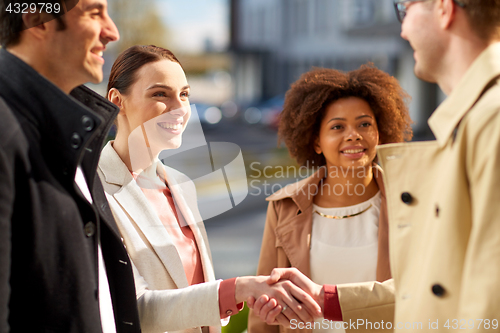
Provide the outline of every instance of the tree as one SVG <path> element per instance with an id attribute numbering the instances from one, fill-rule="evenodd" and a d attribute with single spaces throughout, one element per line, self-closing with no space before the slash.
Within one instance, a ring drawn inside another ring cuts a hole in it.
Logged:
<path id="1" fill-rule="evenodd" d="M 170 40 L 168 30 L 162 21 L 156 9 L 154 0 L 144 0 L 140 1 L 132 0 L 109 0 L 109 11 L 112 18 L 117 26 L 120 33 L 120 41 L 115 46 L 118 53 L 133 45 L 147 45 L 151 44 L 167 48 L 170 48 L 169 41 Z"/>

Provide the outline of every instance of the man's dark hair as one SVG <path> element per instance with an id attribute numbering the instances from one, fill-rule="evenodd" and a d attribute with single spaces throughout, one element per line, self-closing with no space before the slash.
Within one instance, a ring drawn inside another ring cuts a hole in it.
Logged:
<path id="1" fill-rule="evenodd" d="M 23 25 L 22 12 L 16 13 L 16 4 L 30 7 L 31 4 L 35 4 L 38 10 L 42 10 L 38 4 L 41 1 L 21 0 L 0 0 L 0 45 L 3 47 L 13 46 L 19 43 L 21 34 L 22 31 L 30 27 Z M 52 6 L 59 5 L 60 9 L 59 13 L 55 13 L 52 11 L 50 19 L 56 19 L 58 23 L 58 30 L 64 30 L 65 26 L 62 15 L 75 6 L 78 2 L 78 0 L 44 0 L 43 4 L 51 4 Z M 44 9 L 43 11 L 48 12 Z"/>

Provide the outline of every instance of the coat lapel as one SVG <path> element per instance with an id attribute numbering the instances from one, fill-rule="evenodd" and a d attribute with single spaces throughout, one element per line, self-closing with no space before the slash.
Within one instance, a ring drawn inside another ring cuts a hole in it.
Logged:
<path id="1" fill-rule="evenodd" d="M 295 267 L 305 274 L 306 276 L 310 278 L 310 261 L 309 259 L 311 235 L 312 231 L 312 203 L 306 209 L 290 219 L 284 224 L 279 224 L 275 230 L 277 240 L 279 241 L 289 260 L 292 267 Z"/>
<path id="2" fill-rule="evenodd" d="M 140 188 L 135 181 L 125 165 L 109 143 L 108 143 L 102 152 L 100 166 L 107 182 L 120 186 L 119 190 L 111 194 L 139 228 L 150 242 L 151 246 L 169 273 L 172 279 L 178 288 L 188 287 L 188 283 L 182 263 L 176 248 L 169 234 Z"/>
<path id="3" fill-rule="evenodd" d="M 290 184 L 266 199 L 269 201 L 277 201 L 288 198 L 294 201 L 297 206 L 297 211 L 293 212 L 289 211 L 283 211 L 284 214 L 290 214 L 290 218 L 283 218 L 279 220 L 285 223 L 279 223 L 275 229 L 276 237 L 283 248 L 292 266 L 297 268 L 307 276 L 310 277 L 310 262 L 309 258 L 312 227 L 312 204 L 314 196 L 311 194 L 317 192 L 317 188 L 321 180 L 325 176 L 326 168 L 323 167 L 309 177 L 296 183 Z"/>
<path id="4" fill-rule="evenodd" d="M 469 68 L 460 81 L 457 87 L 455 87 L 450 95 L 433 113 L 428 121 L 433 133 L 436 137 L 439 147 L 443 148 L 448 141 L 452 136 L 454 131 L 466 114 L 472 107 L 492 83 L 500 77 L 500 61 L 497 56 L 500 52 L 500 43 L 494 43 L 482 52 Z M 480 82 L 485 84 L 477 84 Z"/>

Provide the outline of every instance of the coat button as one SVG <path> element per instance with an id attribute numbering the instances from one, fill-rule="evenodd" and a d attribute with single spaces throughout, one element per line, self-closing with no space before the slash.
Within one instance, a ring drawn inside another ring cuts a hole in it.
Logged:
<path id="1" fill-rule="evenodd" d="M 439 297 L 442 297 L 444 295 L 445 291 L 445 289 L 439 284 L 435 284 L 432 286 L 432 290 L 433 294 Z"/>
<path id="2" fill-rule="evenodd" d="M 75 133 L 73 133 L 71 139 L 71 147 L 75 149 L 78 149 L 80 146 L 82 142 L 82 140 L 79 134 Z"/>
<path id="3" fill-rule="evenodd" d="M 88 132 L 92 131 L 94 127 L 94 120 L 87 116 L 83 116 L 82 119 L 82 123 L 84 130 Z"/>
<path id="4" fill-rule="evenodd" d="M 89 222 L 85 224 L 84 229 L 85 234 L 87 237 L 91 237 L 95 234 L 96 230 L 96 227 L 94 223 L 93 222 Z"/>
<path id="5" fill-rule="evenodd" d="M 407 192 L 403 192 L 401 195 L 401 199 L 405 204 L 410 205 L 412 203 L 413 199 L 412 195 L 411 194 Z"/>
<path id="6" fill-rule="evenodd" d="M 226 313 L 227 316 L 229 316 L 233 314 L 233 311 L 231 310 L 227 310 Z"/>

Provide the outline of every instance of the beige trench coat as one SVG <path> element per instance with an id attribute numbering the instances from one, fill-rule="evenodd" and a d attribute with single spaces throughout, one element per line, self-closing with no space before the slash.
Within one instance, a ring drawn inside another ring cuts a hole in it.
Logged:
<path id="1" fill-rule="evenodd" d="M 390 303 L 395 300 L 395 318 L 392 326 L 399 332 L 453 332 L 455 327 L 457 332 L 499 332 L 493 328 L 492 319 L 500 320 L 500 69 L 500 43 L 496 43 L 483 52 L 476 60 L 451 94 L 428 121 L 437 141 L 389 145 L 379 148 L 378 156 L 384 170 L 389 220 L 389 239 L 390 257 L 393 279 L 385 283 L 372 283 L 338 286 L 339 296 L 345 321 L 381 322 L 380 315 L 391 310 Z M 381 332 L 375 329 L 366 331 Z"/>
<path id="2" fill-rule="evenodd" d="M 278 191 L 266 199 L 269 203 L 257 275 L 268 275 L 275 267 L 295 267 L 310 278 L 310 239 L 312 228 L 312 206 L 314 195 L 317 191 L 319 183 L 325 176 L 326 168 L 320 168 L 315 174 L 303 180 L 289 185 Z M 382 171 L 379 166 L 374 166 L 374 176 L 381 192 L 381 204 L 379 225 L 377 272 L 377 280 L 382 281 L 390 278 L 388 238 L 388 227 L 385 192 L 382 178 Z M 271 326 L 264 323 L 250 311 L 249 320 L 249 333 L 281 332 L 292 333 L 310 333 L 311 329 L 287 329 L 281 326 Z"/>

